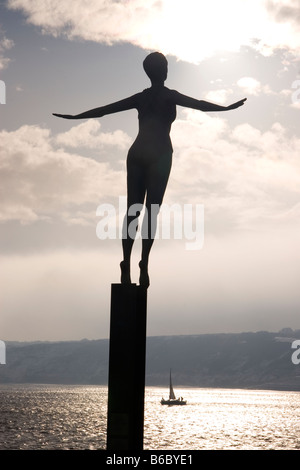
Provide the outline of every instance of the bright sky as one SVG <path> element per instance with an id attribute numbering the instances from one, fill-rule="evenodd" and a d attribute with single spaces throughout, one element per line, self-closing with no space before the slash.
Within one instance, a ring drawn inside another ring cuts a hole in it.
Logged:
<path id="1" fill-rule="evenodd" d="M 100 218 L 96 213 L 99 204 L 110 204 L 118 208 L 119 197 L 127 194 L 125 164 L 127 151 L 137 132 L 137 115 L 134 110 L 94 120 L 68 121 L 53 118 L 52 113 L 76 113 L 124 98 L 148 87 L 149 82 L 142 68 L 142 61 L 149 52 L 159 49 L 169 60 L 169 75 L 166 85 L 187 95 L 225 105 L 246 97 L 248 101 L 244 107 L 225 113 L 204 113 L 180 108 L 172 128 L 174 161 L 165 201 L 167 205 L 204 205 L 205 228 L 203 249 L 187 250 L 187 239 L 155 240 L 150 263 L 151 284 L 148 295 L 148 336 L 268 330 L 275 331 L 285 327 L 299 328 L 299 294 L 300 254 L 299 250 L 300 206 L 299 120 L 300 106 L 300 0 L 235 0 L 202 2 L 198 0 L 111 0 L 9 0 L 0 3 L 0 87 L 1 261 L 0 340 L 67 340 L 107 338 L 109 332 L 110 285 L 119 282 L 119 266 L 122 256 L 120 240 L 100 240 L 95 234 Z M 141 244 L 138 239 L 133 252 L 133 281 L 137 283 Z"/>

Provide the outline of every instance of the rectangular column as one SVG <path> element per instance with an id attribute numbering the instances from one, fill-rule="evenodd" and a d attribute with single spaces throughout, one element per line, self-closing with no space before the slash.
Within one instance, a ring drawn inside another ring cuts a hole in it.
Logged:
<path id="1" fill-rule="evenodd" d="M 132 284 L 128 285 L 120 284 L 111 284 L 111 307 L 110 330 L 108 400 L 107 435 L 107 450 L 143 450 L 144 409 L 145 369 L 146 339 L 147 305 L 147 289 Z"/>

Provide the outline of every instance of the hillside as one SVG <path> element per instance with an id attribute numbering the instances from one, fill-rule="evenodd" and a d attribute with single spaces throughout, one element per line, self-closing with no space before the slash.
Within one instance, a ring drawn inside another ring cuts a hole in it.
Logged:
<path id="1" fill-rule="evenodd" d="M 276 333 L 263 332 L 251 333 L 147 337 L 146 386 L 167 386 L 169 371 L 171 367 L 175 386 L 248 388 L 288 390 L 300 390 L 300 365 L 293 364 L 291 357 L 294 351 L 291 347 L 292 340 L 300 338 L 300 330 L 294 331 L 286 329 Z M 6 365 L 0 365 L 0 383 L 43 383 L 76 384 L 95 384 L 106 385 L 108 376 L 108 359 L 109 341 L 105 339 L 62 342 L 6 343 Z"/>

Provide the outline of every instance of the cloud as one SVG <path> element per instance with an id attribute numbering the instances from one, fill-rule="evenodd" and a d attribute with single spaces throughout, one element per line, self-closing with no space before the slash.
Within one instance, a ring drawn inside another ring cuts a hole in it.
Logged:
<path id="1" fill-rule="evenodd" d="M 300 100 L 298 101 L 292 102 L 291 107 L 297 110 L 300 110 Z"/>
<path id="2" fill-rule="evenodd" d="M 205 100 L 215 102 L 219 104 L 224 104 L 227 102 L 228 98 L 233 92 L 232 90 L 228 89 L 220 89 L 219 90 L 215 90 L 209 91 L 205 96 Z"/>
<path id="3" fill-rule="evenodd" d="M 30 23 L 40 27 L 43 32 L 57 37 L 61 35 L 71 40 L 79 38 L 111 45 L 116 43 L 127 42 L 149 50 L 157 49 L 183 60 L 197 63 L 219 50 L 228 51 L 238 51 L 242 45 L 254 47 L 265 55 L 270 55 L 279 48 L 285 48 L 296 55 L 300 45 L 299 22 L 299 6 L 297 1 L 290 0 L 285 2 L 258 0 L 229 0 L 225 2 L 221 0 L 210 0 L 210 2 L 199 2 L 199 0 L 142 0 L 129 0 L 125 2 L 100 0 L 91 0 L 87 3 L 80 0 L 72 0 L 72 9 L 68 0 L 8 0 L 8 8 L 22 10 Z"/>
<path id="4" fill-rule="evenodd" d="M 186 119 L 179 119 L 174 123 L 172 132 L 175 151 L 170 189 L 166 195 L 171 202 L 180 197 L 183 202 L 204 203 L 206 222 L 206 229 L 219 234 L 234 230 L 250 230 L 273 229 L 283 218 L 287 224 L 288 217 L 291 225 L 298 225 L 297 219 L 292 216 L 300 198 L 300 164 L 297 156 L 300 143 L 299 138 L 289 136 L 287 130 L 279 123 L 274 123 L 269 130 L 263 132 L 247 123 L 230 128 L 225 118 L 215 117 L 188 109 L 183 113 Z"/>
<path id="5" fill-rule="evenodd" d="M 75 126 L 69 131 L 56 137 L 51 135 L 50 130 L 36 126 L 25 125 L 14 131 L 8 132 L 4 130 L 0 132 L 0 170 L 2 183 L 1 188 L 1 221 L 18 220 L 24 223 L 28 223 L 40 220 L 51 220 L 55 218 L 63 218 L 69 222 L 90 219 L 92 210 L 96 211 L 100 199 L 116 196 L 120 188 L 124 186 L 125 179 L 123 170 L 113 168 L 110 163 L 96 161 L 91 158 L 84 157 L 77 153 L 71 153 L 62 148 L 62 143 L 71 146 L 70 138 L 80 131 L 84 137 L 75 139 L 77 145 L 86 145 L 88 136 L 93 137 L 91 145 L 95 145 L 101 142 L 103 146 L 124 146 L 125 134 L 121 131 L 114 133 L 114 141 L 105 134 L 98 133 L 100 126 L 95 126 L 92 122 L 88 122 Z M 115 137 L 120 137 L 119 143 Z"/>
<path id="6" fill-rule="evenodd" d="M 300 21 L 300 9 L 298 0 L 268 0 L 266 3 L 267 11 L 280 23 L 284 23 L 289 22 L 294 23 L 299 27 Z"/>
<path id="7" fill-rule="evenodd" d="M 76 126 L 74 126 L 68 131 L 57 135 L 56 139 L 56 143 L 66 146 L 75 148 L 82 146 L 88 148 L 102 148 L 106 146 L 114 146 L 119 148 L 122 150 L 128 148 L 131 141 L 130 137 L 123 131 L 119 130 L 109 133 L 99 132 L 101 128 L 101 123 L 94 119 L 90 119 Z"/>
<path id="8" fill-rule="evenodd" d="M 238 86 L 244 91 L 248 94 L 253 95 L 258 95 L 260 91 L 261 87 L 261 85 L 259 81 L 251 77 L 244 77 L 240 79 L 239 79 L 237 83 Z"/>
<path id="9" fill-rule="evenodd" d="M 263 2 L 268 16 L 268 20 L 266 27 L 265 34 L 262 33 L 261 40 L 261 50 L 267 55 L 271 54 L 275 49 L 285 48 L 294 53 L 297 58 L 298 54 L 300 39 L 299 27 L 300 21 L 300 8 L 298 0 L 267 0 Z"/>
<path id="10" fill-rule="evenodd" d="M 3 33 L 2 35 L 0 30 L 1 37 L 2 36 L 0 39 L 0 70 L 1 70 L 5 69 L 8 65 L 10 61 L 10 59 L 6 57 L 5 56 L 6 52 L 14 46 L 14 42 L 10 39 L 8 39 Z"/>
<path id="11" fill-rule="evenodd" d="M 239 79 L 237 83 L 238 87 L 240 87 L 243 91 L 249 95 L 253 95 L 256 96 L 262 93 L 267 94 L 272 94 L 274 93 L 269 86 L 270 85 L 262 85 L 261 82 L 252 77 L 244 77 L 240 79 Z"/>
<path id="12" fill-rule="evenodd" d="M 71 9 L 69 1 L 51 0 L 41 0 L 38 3 L 34 0 L 9 0 L 7 4 L 8 8 L 23 10 L 27 17 L 29 22 L 37 26 L 41 27 L 43 32 L 57 36 L 62 34 L 70 39 L 79 38 L 110 44 L 121 41 L 125 41 L 134 42 L 145 27 L 146 29 L 145 33 L 150 32 L 149 27 L 161 11 L 162 1 L 148 0 L 144 2 L 140 0 L 133 0 L 125 2 L 108 2 L 105 0 L 92 0 L 88 2 L 83 2 L 80 0 L 73 0 Z"/>

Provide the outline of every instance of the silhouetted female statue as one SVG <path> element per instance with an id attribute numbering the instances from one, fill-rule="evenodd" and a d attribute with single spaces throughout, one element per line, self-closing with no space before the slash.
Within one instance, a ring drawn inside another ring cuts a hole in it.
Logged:
<path id="1" fill-rule="evenodd" d="M 170 135 L 171 126 L 176 117 L 176 105 L 203 111 L 225 111 L 234 109 L 243 105 L 246 98 L 227 107 L 221 106 L 205 101 L 195 99 L 184 95 L 175 90 L 171 90 L 164 86 L 168 71 L 168 65 L 167 60 L 163 54 L 155 52 L 148 55 L 143 63 L 144 69 L 151 82 L 151 87 L 126 99 L 75 115 L 53 114 L 56 116 L 69 119 L 99 118 L 106 115 L 135 108 L 138 112 L 139 126 L 138 134 L 128 153 L 127 160 L 127 212 L 124 220 L 122 240 L 123 260 L 120 264 L 121 270 L 121 283 L 131 283 L 130 268 L 130 261 L 132 248 L 135 238 L 132 233 L 133 223 L 136 231 L 139 212 L 130 213 L 130 208 L 137 203 L 141 208 L 145 202 L 146 209 L 142 227 L 142 255 L 139 263 L 140 271 L 139 284 L 145 287 L 149 287 L 148 263 L 149 255 L 155 236 L 158 212 L 162 203 L 171 168 L 173 150 Z"/>

